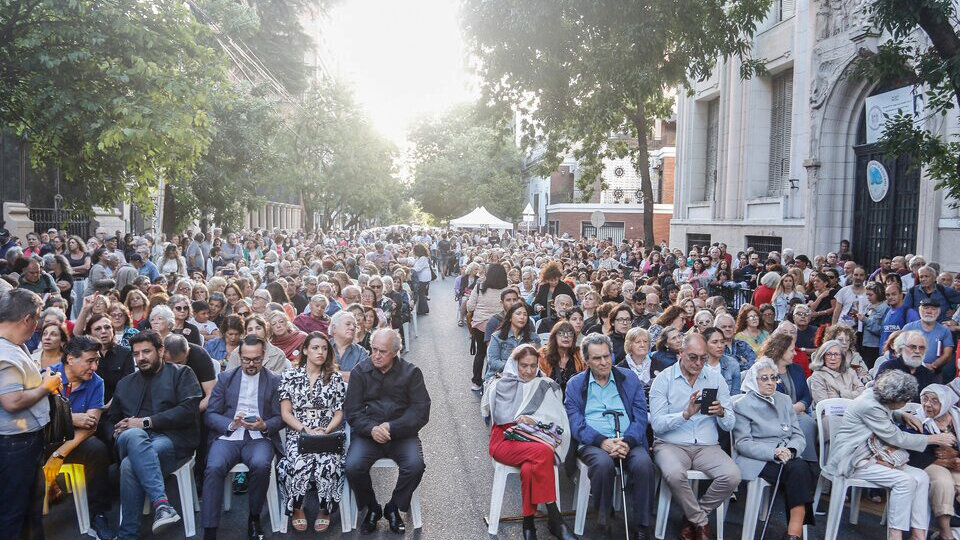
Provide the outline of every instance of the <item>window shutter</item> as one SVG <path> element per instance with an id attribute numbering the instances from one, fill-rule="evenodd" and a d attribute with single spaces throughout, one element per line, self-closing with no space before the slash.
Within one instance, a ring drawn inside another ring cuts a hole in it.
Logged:
<path id="1" fill-rule="evenodd" d="M 795 0 L 780 0 L 780 21 L 786 20 L 794 16 L 795 12 Z"/>
<path id="2" fill-rule="evenodd" d="M 715 193 L 718 174 L 718 154 L 719 132 L 719 106 L 720 100 L 717 98 L 709 102 L 707 109 L 707 121 L 706 162 L 704 184 L 704 195 L 703 200 L 711 202 L 715 200 Z"/>
<path id="3" fill-rule="evenodd" d="M 779 196 L 788 182 L 789 172 L 790 147 L 792 120 L 792 99 L 793 77 L 792 70 L 773 78 L 770 142 L 771 140 L 767 191 L 769 196 Z"/>

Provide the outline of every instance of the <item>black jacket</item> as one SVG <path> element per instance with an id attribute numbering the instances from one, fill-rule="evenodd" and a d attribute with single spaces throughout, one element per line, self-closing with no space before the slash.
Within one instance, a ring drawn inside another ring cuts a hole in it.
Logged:
<path id="1" fill-rule="evenodd" d="M 169 437 L 173 443 L 177 459 L 183 459 L 190 456 L 200 444 L 199 415 L 199 404 L 203 396 L 203 392 L 193 371 L 189 367 L 165 362 L 162 369 L 150 378 L 145 377 L 138 371 L 123 378 L 117 385 L 108 415 L 109 432 L 113 433 L 113 425 L 125 418 L 137 416 L 141 406 L 146 386 L 150 384 L 152 407 L 154 413 L 150 415 L 152 426 L 151 431 L 161 433 Z"/>
<path id="2" fill-rule="evenodd" d="M 360 362 L 351 372 L 344 404 L 344 411 L 353 435 L 371 439 L 371 429 L 384 422 L 389 422 L 391 439 L 400 439 L 413 437 L 428 423 L 431 401 L 425 385 L 421 370 L 416 366 L 397 356 L 391 369 L 384 374 L 375 367 L 369 358 Z"/>
<path id="3" fill-rule="evenodd" d="M 538 304 L 544 308 L 540 313 L 542 318 L 551 317 L 553 314 L 553 308 L 551 302 L 548 302 L 547 298 L 549 291 L 549 285 L 545 283 L 541 284 L 533 301 L 534 310 Z M 571 299 L 575 301 L 576 297 L 571 287 L 565 282 L 561 280 L 558 283 L 551 298 L 551 301 L 561 294 L 567 294 Z"/>
<path id="4" fill-rule="evenodd" d="M 131 350 L 127 347 L 119 345 L 113 345 L 106 354 L 104 354 L 100 361 L 97 369 L 97 373 L 104 381 L 104 403 L 108 403 L 112 397 L 115 390 L 118 384 L 122 379 L 130 374 L 135 372 L 135 368 Z"/>

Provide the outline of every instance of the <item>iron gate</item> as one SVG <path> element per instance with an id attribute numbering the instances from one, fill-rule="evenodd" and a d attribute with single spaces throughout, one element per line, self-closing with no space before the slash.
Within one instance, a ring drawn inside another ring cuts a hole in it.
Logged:
<path id="1" fill-rule="evenodd" d="M 625 237 L 625 229 L 624 222 L 607 222 L 597 230 L 590 222 L 582 222 L 581 233 L 583 238 L 599 238 L 601 241 L 611 237 L 614 246 L 618 246 Z"/>
<path id="2" fill-rule="evenodd" d="M 852 248 L 856 261 L 867 268 L 874 268 L 879 265 L 879 259 L 886 256 L 901 255 L 915 252 L 918 221 L 920 167 L 913 167 L 911 156 L 889 156 L 882 153 L 877 144 L 856 147 L 856 182 Z M 873 201 L 868 191 L 867 164 L 873 160 L 880 162 L 886 169 L 889 179 L 889 187 L 886 196 L 878 202 Z"/>

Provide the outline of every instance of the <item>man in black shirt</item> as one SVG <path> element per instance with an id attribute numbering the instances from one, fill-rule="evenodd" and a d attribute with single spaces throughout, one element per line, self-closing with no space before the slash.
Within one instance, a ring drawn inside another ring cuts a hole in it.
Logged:
<path id="1" fill-rule="evenodd" d="M 402 346 L 399 334 L 393 329 L 378 329 L 371 337 L 371 357 L 362 361 L 352 370 L 344 404 L 344 412 L 352 430 L 352 441 L 346 457 L 345 472 L 357 498 L 357 507 L 366 509 L 360 526 L 361 533 L 368 534 L 376 530 L 379 519 L 386 515 L 391 531 L 401 534 L 405 533 L 405 525 L 399 513 L 409 511 L 411 498 L 421 480 L 425 467 L 418 431 L 428 423 L 431 401 L 420 369 L 397 356 Z M 370 467 L 380 458 L 390 458 L 398 464 L 399 472 L 397 483 L 390 500 L 382 510 L 376 499 L 370 476 Z"/>

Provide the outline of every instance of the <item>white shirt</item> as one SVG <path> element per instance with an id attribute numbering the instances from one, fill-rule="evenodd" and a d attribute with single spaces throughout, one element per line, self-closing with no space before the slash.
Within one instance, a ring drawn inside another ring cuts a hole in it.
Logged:
<path id="1" fill-rule="evenodd" d="M 259 385 L 259 374 L 251 376 L 242 371 L 236 412 L 243 413 L 244 416 L 253 415 L 260 417 L 260 413 L 258 405 Z M 222 435 L 219 439 L 226 440 L 243 440 L 244 434 L 247 430 L 241 426 L 228 435 Z M 258 431 L 251 431 L 250 435 L 252 439 L 258 439 L 262 438 L 262 433 Z"/>
<path id="2" fill-rule="evenodd" d="M 851 308 L 855 307 L 861 313 L 865 313 L 869 307 L 865 289 L 861 294 L 856 294 L 853 289 L 853 284 L 840 289 L 835 296 L 836 301 L 841 305 L 841 312 L 837 322 L 862 330 L 862 323 L 847 315 Z"/>

